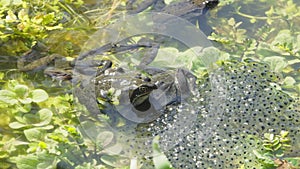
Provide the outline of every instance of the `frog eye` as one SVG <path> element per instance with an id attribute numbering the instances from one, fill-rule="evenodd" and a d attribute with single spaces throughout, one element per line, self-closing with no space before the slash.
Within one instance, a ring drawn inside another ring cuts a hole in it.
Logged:
<path id="1" fill-rule="evenodd" d="M 148 90 L 147 89 L 149 88 L 145 87 L 143 87 L 143 86 L 139 88 L 140 92 L 146 93 Z"/>

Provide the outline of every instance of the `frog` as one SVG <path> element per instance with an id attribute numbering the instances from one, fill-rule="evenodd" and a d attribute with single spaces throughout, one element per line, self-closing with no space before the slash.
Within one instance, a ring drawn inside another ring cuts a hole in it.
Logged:
<path id="1" fill-rule="evenodd" d="M 146 0 L 141 2 L 137 5 L 136 0 L 129 0 L 127 4 L 127 9 L 129 14 L 137 14 L 147 10 L 147 12 L 154 12 L 158 15 L 157 22 L 164 25 L 167 23 L 173 22 L 170 24 L 171 26 L 174 21 L 176 24 L 176 20 L 174 16 L 176 16 L 186 20 L 195 25 L 199 27 L 204 34 L 208 36 L 214 31 L 207 23 L 206 13 L 210 10 L 214 9 L 219 3 L 219 0 L 180 0 L 174 1 L 166 5 L 165 0 Z M 164 29 L 162 25 L 157 29 Z"/>
<path id="2" fill-rule="evenodd" d="M 93 79 L 93 84 L 95 84 L 95 90 L 97 99 L 103 100 L 110 105 L 106 108 L 103 109 L 104 114 L 107 114 L 111 119 L 122 118 L 132 122 L 141 123 L 148 123 L 156 119 L 164 113 L 163 111 L 166 107 L 175 106 L 181 103 L 183 100 L 188 98 L 193 93 L 195 88 L 196 78 L 191 72 L 185 69 L 181 68 L 170 70 L 159 68 L 144 67 L 141 71 L 134 72 L 122 69 L 123 68 L 114 68 L 110 67 Z M 111 112 L 111 97 L 106 93 L 112 88 L 120 89 L 119 104 L 121 105 L 115 105 L 121 107 L 116 116 L 116 111 Z M 142 74 L 138 72 L 144 72 Z"/>
<path id="3" fill-rule="evenodd" d="M 28 72 L 32 71 L 35 72 L 44 69 L 44 73 L 45 75 L 50 77 L 54 80 L 58 80 L 60 83 L 63 81 L 72 79 L 72 68 L 74 65 L 74 63 L 70 61 L 67 61 L 65 57 L 59 54 L 55 53 L 50 53 L 48 48 L 42 43 L 41 42 L 37 42 L 32 48 L 32 49 L 23 54 L 19 59 L 18 57 L 17 66 L 18 70 L 24 72 Z"/>
<path id="4" fill-rule="evenodd" d="M 153 120 L 161 114 L 156 110 L 160 110 L 167 106 L 179 104 L 191 93 L 193 88 L 191 85 L 195 84 L 195 77 L 187 70 L 179 68 L 172 70 L 156 69 L 148 67 L 148 64 L 152 62 L 156 56 L 154 51 L 148 53 L 154 53 L 154 55 L 147 55 L 142 59 L 141 64 L 137 66 L 139 73 L 132 72 L 121 68 L 113 68 L 111 61 L 101 60 L 94 65 L 99 68 L 95 78 L 91 79 L 93 85 L 95 85 L 97 97 L 108 102 L 111 101 L 106 92 L 114 85 L 119 85 L 118 78 L 128 82 L 130 81 L 134 82 L 122 89 L 121 93 L 124 95 L 119 98 L 125 97 L 127 100 L 126 104 L 131 105 L 131 114 L 144 120 L 135 120 L 139 122 L 147 123 Z M 214 0 L 202 1 L 195 1 L 180 2 L 164 6 L 156 10 L 178 16 L 195 16 L 194 14 L 190 15 L 188 14 L 196 12 L 193 10 L 200 10 L 200 16 L 205 8 L 211 8 L 219 2 Z M 157 51 L 159 47 L 156 43 L 147 43 L 146 42 L 129 45 L 119 45 L 114 43 L 110 43 L 82 54 L 81 57 L 76 59 L 75 61 L 79 61 L 95 54 L 100 55 L 104 53 L 116 53 L 129 50 L 143 48 L 149 48 L 154 47 Z M 58 80 L 72 80 L 74 76 L 71 71 L 68 71 L 64 68 L 57 69 L 56 67 L 51 67 L 44 70 L 46 75 Z M 51 54 L 53 55 L 46 56 L 35 61 L 36 64 L 29 64 L 25 70 L 36 67 L 35 65 L 47 65 L 52 60 L 60 57 L 55 54 Z M 159 0 L 153 1 L 149 4 L 158 4 Z M 151 113 L 153 109 L 157 114 L 152 115 Z M 163 98 L 163 95 L 168 96 L 168 98 Z M 71 68 L 75 64 L 70 64 Z M 140 72 L 145 72 L 141 76 Z"/>
<path id="5" fill-rule="evenodd" d="M 153 11 L 156 12 L 160 12 L 169 14 L 184 18 L 185 19 L 191 22 L 192 18 L 197 17 L 204 14 L 209 10 L 214 8 L 218 5 L 219 1 L 217 0 L 182 0 L 178 2 L 174 2 L 167 5 L 165 4 L 164 0 L 146 0 L 138 4 L 136 8 L 134 8 L 134 4 L 136 3 L 136 0 L 129 0 L 127 3 L 127 10 L 128 10 L 130 14 L 134 14 L 139 13 L 146 10 L 147 8 L 152 7 Z"/>
<path id="6" fill-rule="evenodd" d="M 97 69 L 95 77 L 91 79 L 91 84 L 94 84 L 97 99 L 110 103 L 111 103 L 111 98 L 107 96 L 107 92 L 113 87 L 121 89 L 122 96 L 120 97 L 121 101 L 127 104 L 126 106 L 131 105 L 130 111 L 132 110 L 130 115 L 134 114 L 137 118 L 143 119 L 137 121 L 144 123 L 152 121 L 162 113 L 157 110 L 161 110 L 165 107 L 171 105 L 179 104 L 182 98 L 181 94 L 186 92 L 192 90 L 192 87 L 189 88 L 187 81 L 191 84 L 195 84 L 195 77 L 187 70 L 181 68 L 172 70 L 168 70 L 163 68 L 155 68 L 147 66 L 155 59 L 150 55 L 144 55 L 139 65 L 136 65 L 136 70 L 132 71 L 122 67 L 117 66 L 110 60 L 94 60 L 89 58 L 80 65 L 80 60 L 78 60 L 77 67 L 83 66 L 82 71 L 75 74 L 73 73 L 72 68 L 74 68 L 74 63 L 65 63 L 66 67 L 47 67 L 44 71 L 45 74 L 55 80 L 62 81 L 72 81 L 76 75 L 81 74 L 79 75 L 91 76 L 89 73 L 89 69 Z M 27 64 L 22 70 L 36 69 L 39 66 L 47 66 L 51 61 L 51 59 L 59 59 L 62 57 L 55 55 L 47 56 L 45 56 L 33 61 L 34 64 Z M 112 49 L 106 48 L 102 51 L 97 51 L 97 53 L 112 52 L 135 49 L 139 47 L 150 47 L 152 46 L 146 43 L 142 43 L 139 45 L 135 44 L 126 46 L 122 45 L 122 49 L 114 47 Z M 127 86 L 120 86 L 121 81 L 129 83 Z M 37 51 L 32 51 L 23 57 L 28 57 Z M 110 114 L 104 111 L 103 114 Z M 189 78 L 190 80 L 181 80 Z M 181 93 L 180 90 L 186 91 Z M 99 101 L 98 104 L 102 104 Z"/>

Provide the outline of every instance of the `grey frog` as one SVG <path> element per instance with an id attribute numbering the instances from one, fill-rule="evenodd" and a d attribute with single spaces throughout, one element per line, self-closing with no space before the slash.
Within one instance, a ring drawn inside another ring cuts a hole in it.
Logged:
<path id="1" fill-rule="evenodd" d="M 119 104 L 115 106 L 118 111 L 114 111 L 103 109 L 104 113 L 108 114 L 112 119 L 116 119 L 116 113 L 118 113 L 127 120 L 139 123 L 147 123 L 153 121 L 163 114 L 166 107 L 169 106 L 176 106 L 194 93 L 196 77 L 188 71 L 180 68 L 172 70 L 166 70 L 154 68 L 145 68 L 144 71 L 148 73 L 143 75 L 128 71 L 118 71 L 111 68 L 107 70 L 113 73 L 105 73 L 95 78 L 96 95 L 98 99 L 104 100 L 107 104 L 112 100 L 111 95 L 107 94 L 110 88 L 117 88 L 114 90 L 120 90 L 121 94 L 118 96 Z M 107 109 L 112 109 L 109 105 Z"/>

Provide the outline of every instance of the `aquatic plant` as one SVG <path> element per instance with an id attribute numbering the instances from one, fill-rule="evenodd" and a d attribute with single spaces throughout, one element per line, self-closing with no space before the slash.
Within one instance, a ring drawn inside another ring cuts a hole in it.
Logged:
<path id="1" fill-rule="evenodd" d="M 253 152 L 258 159 L 261 164 L 261 168 L 265 168 L 268 169 L 280 167 L 294 168 L 295 166 L 299 166 L 299 157 L 292 157 L 282 158 L 287 150 L 291 148 L 290 141 L 289 137 L 288 136 L 289 133 L 286 131 L 281 131 L 279 135 L 269 134 L 271 133 L 265 133 L 264 135 L 264 139 L 262 140 L 258 139 L 263 142 L 262 147 L 262 151 L 253 150 Z"/>

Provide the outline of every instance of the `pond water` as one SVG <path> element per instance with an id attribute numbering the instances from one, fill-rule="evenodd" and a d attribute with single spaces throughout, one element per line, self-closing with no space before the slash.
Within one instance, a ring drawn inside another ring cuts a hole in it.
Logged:
<path id="1" fill-rule="evenodd" d="M 128 1 L 133 5 L 128 7 L 124 1 L 84 1 L 74 0 L 74 2 L 61 1 L 48 6 L 46 1 L 23 2 L 15 1 L 1 5 L 0 40 L 0 140 L 2 168 L 131 168 L 159 169 L 172 168 L 238 168 L 258 168 L 275 169 L 300 167 L 300 109 L 299 105 L 300 89 L 300 2 L 291 0 L 260 0 L 256 1 L 222 0 L 215 8 L 207 8 L 214 0 L 208 1 L 194 0 L 190 2 L 179 0 L 151 1 Z M 146 4 L 151 5 L 138 14 L 133 12 Z"/>

